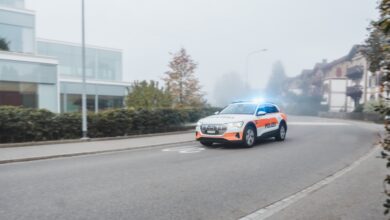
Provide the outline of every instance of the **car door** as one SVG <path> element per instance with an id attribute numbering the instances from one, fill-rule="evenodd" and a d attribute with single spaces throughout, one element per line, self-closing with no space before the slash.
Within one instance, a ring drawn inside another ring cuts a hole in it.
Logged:
<path id="1" fill-rule="evenodd" d="M 255 122 L 257 130 L 257 136 L 261 136 L 262 135 L 268 131 L 267 126 L 269 123 L 269 116 L 267 113 L 266 105 L 260 105 L 256 111 L 256 118 Z M 262 112 L 266 114 L 259 114 L 259 112 Z"/>
<path id="2" fill-rule="evenodd" d="M 279 126 L 279 122 L 278 118 L 279 116 L 279 112 L 278 108 L 275 105 L 269 104 L 265 107 L 268 117 L 268 123 L 266 126 L 267 132 L 272 131 L 273 131 L 277 130 Z"/>

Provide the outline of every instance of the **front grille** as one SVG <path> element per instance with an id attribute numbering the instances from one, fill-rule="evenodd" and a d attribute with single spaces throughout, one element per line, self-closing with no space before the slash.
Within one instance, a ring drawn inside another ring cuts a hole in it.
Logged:
<path id="1" fill-rule="evenodd" d="M 206 125 L 201 125 L 201 131 L 203 134 L 214 135 L 221 135 L 225 133 L 227 129 L 226 125 L 216 124 L 204 124 Z"/>

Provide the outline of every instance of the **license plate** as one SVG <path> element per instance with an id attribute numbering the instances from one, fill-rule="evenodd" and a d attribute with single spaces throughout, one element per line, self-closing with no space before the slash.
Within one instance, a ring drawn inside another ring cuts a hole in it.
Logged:
<path id="1" fill-rule="evenodd" d="M 215 134 L 217 132 L 214 130 L 208 130 L 207 133 L 211 134 Z"/>

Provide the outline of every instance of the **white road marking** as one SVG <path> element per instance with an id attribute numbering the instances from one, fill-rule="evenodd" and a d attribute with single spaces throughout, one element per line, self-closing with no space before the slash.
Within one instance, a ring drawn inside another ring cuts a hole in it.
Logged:
<path id="1" fill-rule="evenodd" d="M 201 152 L 206 149 L 205 148 L 194 146 L 185 146 L 181 147 L 176 147 L 168 148 L 161 150 L 164 152 L 176 152 L 185 154 L 192 153 L 197 153 Z"/>
<path id="2" fill-rule="evenodd" d="M 288 125 L 295 125 L 312 126 L 348 126 L 351 124 L 340 122 L 289 122 Z"/>
<path id="3" fill-rule="evenodd" d="M 313 185 L 290 196 L 278 201 L 258 210 L 253 213 L 239 219 L 240 220 L 262 220 L 266 219 L 288 207 L 301 199 L 318 190 L 329 184 L 355 168 L 361 164 L 365 160 L 377 153 L 376 147 L 367 154 L 363 156 L 356 161 L 350 165 L 328 177 L 318 182 Z"/>

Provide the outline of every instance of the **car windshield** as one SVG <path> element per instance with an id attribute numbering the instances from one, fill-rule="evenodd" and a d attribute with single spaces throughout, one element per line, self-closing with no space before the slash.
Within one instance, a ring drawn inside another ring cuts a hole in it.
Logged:
<path id="1" fill-rule="evenodd" d="M 249 115 L 254 114 L 257 107 L 257 104 L 253 104 L 245 103 L 247 104 L 241 103 L 239 104 L 232 104 L 228 106 L 219 113 L 222 114 L 247 114 Z"/>

